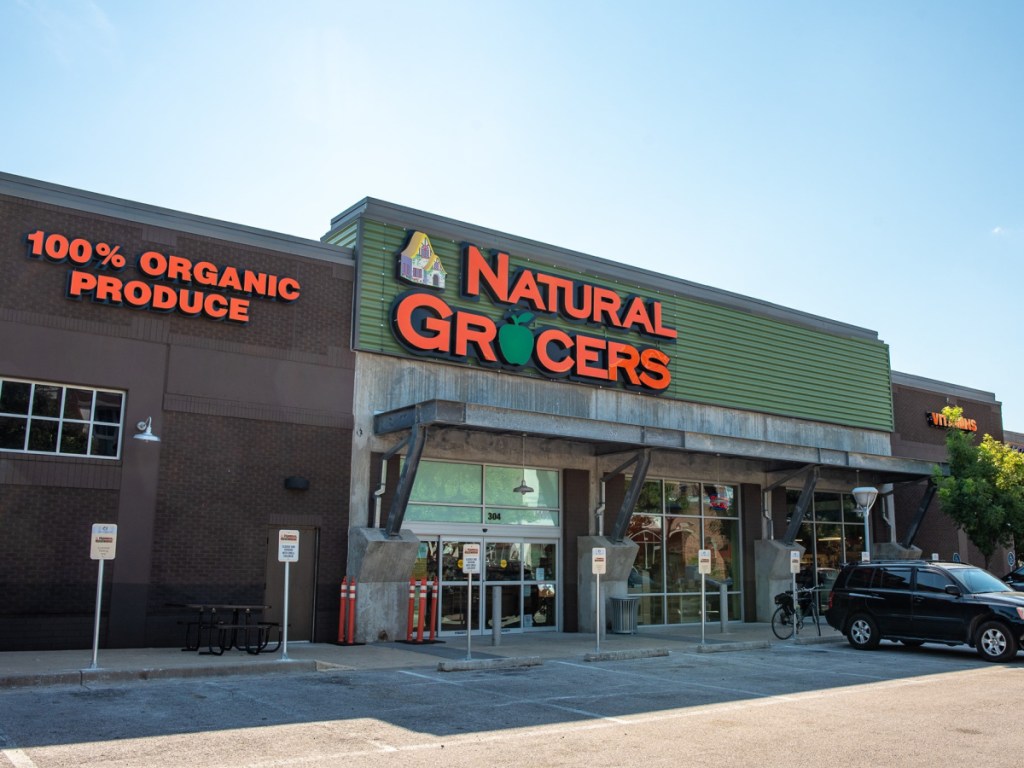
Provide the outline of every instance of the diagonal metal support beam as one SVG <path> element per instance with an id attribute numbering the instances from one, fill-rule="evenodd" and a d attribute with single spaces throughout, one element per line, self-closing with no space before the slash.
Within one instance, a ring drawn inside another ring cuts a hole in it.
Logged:
<path id="1" fill-rule="evenodd" d="M 782 539 L 783 544 L 793 545 L 805 516 L 811 504 L 819 473 L 816 465 L 808 473 L 801 493 L 787 529 Z"/>
<path id="2" fill-rule="evenodd" d="M 898 543 L 902 546 L 907 548 L 911 547 L 932 500 L 937 490 L 935 482 L 929 479 L 917 511 L 902 540 Z"/>
<path id="3" fill-rule="evenodd" d="M 411 426 L 409 436 L 395 448 L 407 446 L 406 458 L 401 471 L 394 496 L 391 502 L 384 528 L 387 537 L 397 537 L 401 529 L 404 517 L 426 440 L 428 425 L 421 423 L 416 423 Z"/>
<path id="4" fill-rule="evenodd" d="M 651 449 L 642 449 L 634 457 L 603 477 L 602 482 L 619 474 L 627 467 L 636 464 L 632 478 L 611 531 L 610 538 L 617 543 L 623 541 L 632 514 L 646 478 L 651 462 Z"/>

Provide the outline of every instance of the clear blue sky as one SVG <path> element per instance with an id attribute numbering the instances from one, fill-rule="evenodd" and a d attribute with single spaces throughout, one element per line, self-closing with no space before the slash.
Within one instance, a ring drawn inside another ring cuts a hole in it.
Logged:
<path id="1" fill-rule="evenodd" d="M 1024 358 L 1021 340 L 1024 265 L 1024 2 L 1013 0 L 814 2 L 471 1 L 465 2 L 288 2 L 0 0 L 0 170 L 34 178 L 314 239 L 326 233 L 331 217 L 367 195 L 702 283 L 874 330 L 890 345 L 893 369 L 995 393 L 1008 429 L 1024 432 Z"/>

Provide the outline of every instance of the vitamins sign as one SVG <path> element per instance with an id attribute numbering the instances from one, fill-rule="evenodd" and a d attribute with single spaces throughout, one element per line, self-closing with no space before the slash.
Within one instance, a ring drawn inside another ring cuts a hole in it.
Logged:
<path id="1" fill-rule="evenodd" d="M 124 274 L 128 261 L 117 245 L 38 230 L 27 235 L 28 257 L 69 267 L 66 298 L 167 313 L 173 312 L 242 324 L 248 323 L 252 298 L 291 303 L 300 297 L 301 287 L 298 279 L 229 266 L 220 266 L 204 260 L 194 261 L 185 257 L 153 251 L 143 252 L 134 263 L 136 275 Z"/>

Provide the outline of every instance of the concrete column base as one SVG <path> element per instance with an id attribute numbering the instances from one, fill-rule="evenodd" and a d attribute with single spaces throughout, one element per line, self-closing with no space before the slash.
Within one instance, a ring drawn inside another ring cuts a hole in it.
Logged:
<path id="1" fill-rule="evenodd" d="M 595 601 L 596 576 L 592 572 L 592 554 L 594 549 L 602 547 L 606 549 L 606 572 L 601 578 L 602 619 L 601 636 L 605 635 L 609 614 L 608 610 L 610 597 L 625 597 L 628 593 L 628 578 L 639 548 L 638 544 L 632 541 L 614 542 L 609 538 L 601 536 L 580 536 L 578 540 L 578 626 L 581 633 L 594 633 L 596 620 Z"/>
<path id="2" fill-rule="evenodd" d="M 357 590 L 355 641 L 361 643 L 398 640 L 407 634 L 409 583 L 415 563 L 420 541 L 411 531 L 401 530 L 398 537 L 390 538 L 380 528 L 352 528 L 349 533 L 348 575 L 357 578 Z"/>
<path id="3" fill-rule="evenodd" d="M 801 559 L 806 549 L 797 543 L 787 544 L 777 540 L 755 540 L 756 609 L 757 622 L 769 622 L 775 609 L 774 596 L 792 587 L 793 576 L 790 570 L 790 551 L 799 551 Z"/>

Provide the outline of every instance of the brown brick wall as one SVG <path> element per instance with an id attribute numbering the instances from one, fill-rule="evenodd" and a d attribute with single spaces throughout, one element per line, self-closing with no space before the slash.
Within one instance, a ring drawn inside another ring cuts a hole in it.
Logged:
<path id="1" fill-rule="evenodd" d="M 205 601 L 263 603 L 269 527 L 312 526 L 319 530 L 315 641 L 328 641 L 337 632 L 337 586 L 344 573 L 347 541 L 353 354 L 350 348 L 353 277 L 352 266 L 0 196 L 0 326 L 7 338 L 0 360 L 0 375 L 126 390 L 124 453 L 119 461 L 0 454 L 0 515 L 9 529 L 0 543 L 0 580 L 7 597 L 0 606 L 0 650 L 90 647 L 97 567 L 88 555 L 90 525 L 97 522 L 119 523 L 118 559 L 107 566 L 102 644 L 180 645 L 183 635 L 167 602 Z M 28 258 L 27 234 L 37 229 L 117 245 L 128 262 L 123 279 L 146 279 L 133 267 L 139 254 L 147 250 L 299 279 L 303 293 L 293 304 L 252 297 L 248 325 L 66 299 L 67 265 Z M 135 420 L 151 414 L 160 445 L 133 442 Z M 284 489 L 284 478 L 296 474 L 311 480 L 307 492 Z M 119 594 L 130 598 L 127 609 L 110 611 Z"/>

